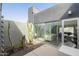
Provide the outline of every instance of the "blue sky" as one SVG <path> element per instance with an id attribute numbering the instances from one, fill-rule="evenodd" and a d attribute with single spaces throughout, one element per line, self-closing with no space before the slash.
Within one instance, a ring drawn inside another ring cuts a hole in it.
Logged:
<path id="1" fill-rule="evenodd" d="M 3 7 L 2 12 L 3 15 L 6 20 L 10 20 L 22 22 L 27 22 L 28 18 L 28 8 L 32 6 L 33 6 L 41 10 L 41 11 L 48 8 L 56 5 L 57 4 L 49 3 L 3 3 Z"/>

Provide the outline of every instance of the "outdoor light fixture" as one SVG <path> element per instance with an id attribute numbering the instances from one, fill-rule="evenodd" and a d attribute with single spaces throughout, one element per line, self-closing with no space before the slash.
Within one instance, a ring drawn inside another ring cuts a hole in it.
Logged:
<path id="1" fill-rule="evenodd" d="M 72 13 L 72 11 L 70 9 L 68 12 L 68 15 L 71 15 Z"/>

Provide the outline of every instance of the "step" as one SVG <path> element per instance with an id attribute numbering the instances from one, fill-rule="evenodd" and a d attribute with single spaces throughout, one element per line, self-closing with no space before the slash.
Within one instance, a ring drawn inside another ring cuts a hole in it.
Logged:
<path id="1" fill-rule="evenodd" d="M 79 56 L 79 49 L 74 48 L 63 45 L 59 48 L 60 53 L 61 52 L 72 56 Z"/>

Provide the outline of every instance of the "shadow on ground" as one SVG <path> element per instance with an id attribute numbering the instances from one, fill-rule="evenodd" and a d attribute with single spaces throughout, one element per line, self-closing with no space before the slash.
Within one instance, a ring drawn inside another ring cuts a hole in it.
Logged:
<path id="1" fill-rule="evenodd" d="M 25 48 L 15 53 L 10 55 L 11 56 L 22 56 L 30 52 L 39 47 L 43 45 L 45 43 L 40 43 L 38 44 L 29 46 L 31 45 L 29 45 L 25 47 L 23 47 Z"/>

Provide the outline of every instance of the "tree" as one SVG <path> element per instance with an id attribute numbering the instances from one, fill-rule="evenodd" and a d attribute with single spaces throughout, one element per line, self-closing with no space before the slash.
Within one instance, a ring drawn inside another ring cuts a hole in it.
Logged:
<path id="1" fill-rule="evenodd" d="M 29 44 L 33 44 L 33 24 L 32 23 L 28 23 L 27 26 L 28 36 Z"/>

